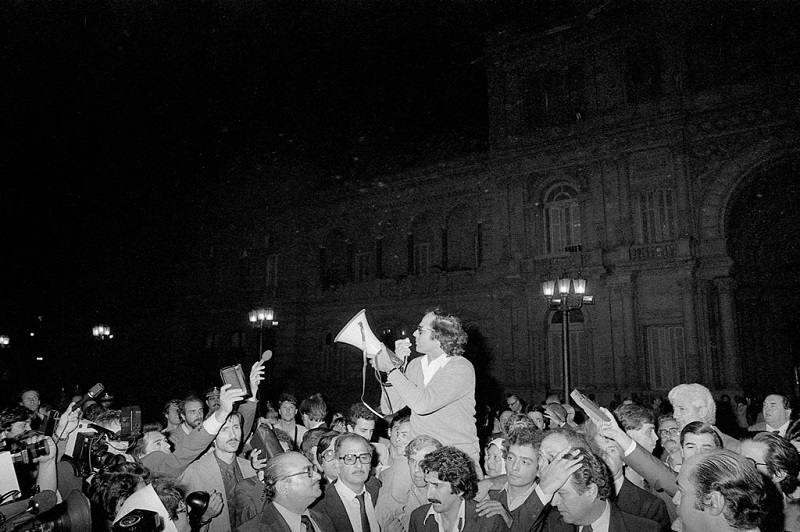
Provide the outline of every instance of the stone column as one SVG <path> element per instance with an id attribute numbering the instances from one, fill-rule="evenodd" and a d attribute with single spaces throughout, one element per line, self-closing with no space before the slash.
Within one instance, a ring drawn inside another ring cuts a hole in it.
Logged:
<path id="1" fill-rule="evenodd" d="M 729 389 L 741 389 L 742 383 L 742 366 L 739 354 L 735 318 L 734 294 L 735 282 L 731 277 L 718 277 L 713 280 L 717 295 L 719 312 L 719 319 L 722 339 L 721 374 L 724 381 L 723 385 Z"/>

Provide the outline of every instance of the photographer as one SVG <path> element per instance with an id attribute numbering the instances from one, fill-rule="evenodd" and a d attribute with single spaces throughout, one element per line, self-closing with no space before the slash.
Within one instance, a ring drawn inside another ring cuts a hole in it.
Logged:
<path id="1" fill-rule="evenodd" d="M 30 430 L 31 411 L 23 406 L 7 408 L 0 413 L 0 449 L 11 453 L 14 465 L 14 472 L 20 486 L 21 496 L 30 497 L 34 492 L 48 490 L 56 492 L 57 480 L 55 459 L 56 455 L 56 446 L 54 441 L 48 437 Z"/>

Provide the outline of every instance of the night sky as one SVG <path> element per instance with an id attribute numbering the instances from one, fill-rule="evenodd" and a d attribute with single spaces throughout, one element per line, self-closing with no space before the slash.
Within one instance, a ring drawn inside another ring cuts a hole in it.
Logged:
<path id="1" fill-rule="evenodd" d="M 97 373 L 117 388 L 127 379 L 125 360 L 136 356 L 139 365 L 160 364 L 164 379 L 182 367 L 179 359 L 164 367 L 170 356 L 188 349 L 161 324 L 188 311 L 186 294 L 175 294 L 176 265 L 184 259 L 198 210 L 209 201 L 211 188 L 231 181 L 233 162 L 247 156 L 285 169 L 295 163 L 313 169 L 314 186 L 326 187 L 354 181 L 369 182 L 398 171 L 487 148 L 487 87 L 482 57 L 487 33 L 516 25 L 535 28 L 574 16 L 564 1 L 535 2 L 507 0 L 390 1 L 220 0 L 11 0 L 0 3 L 0 121 L 4 142 L 0 142 L 0 257 L 0 334 L 11 336 L 12 350 L 1 353 L 0 368 L 12 368 L 9 384 L 0 383 L 2 393 L 45 378 L 71 382 L 79 374 L 87 387 Z M 91 326 L 108 323 L 117 337 L 115 345 L 91 345 Z M 92 370 L 97 355 L 104 369 Z M 42 354 L 45 362 L 31 362 Z"/>
<path id="2" fill-rule="evenodd" d="M 481 60 L 485 33 L 510 23 L 536 26 L 563 15 L 563 3 L 510 1 L 230 1 L 10 0 L 0 4 L 0 100 L 4 141 L 0 148 L 2 251 L 0 329 L 15 331 L 41 325 L 40 315 L 69 329 L 105 319 L 109 307 L 136 306 L 136 300 L 151 302 L 148 292 L 160 290 L 159 264 L 167 261 L 207 187 L 223 179 L 232 159 L 255 144 L 270 158 L 292 157 L 332 180 L 367 179 L 426 162 L 440 155 L 486 149 L 486 82 Z"/>

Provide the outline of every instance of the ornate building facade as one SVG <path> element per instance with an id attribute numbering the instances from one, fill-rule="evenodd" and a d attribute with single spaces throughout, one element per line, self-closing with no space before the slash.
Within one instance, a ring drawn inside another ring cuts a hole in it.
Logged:
<path id="1" fill-rule="evenodd" d="M 562 25 L 537 32 L 511 27 L 488 36 L 485 57 L 491 149 L 481 154 L 377 179 L 371 183 L 320 190 L 304 182 L 299 169 L 270 195 L 284 199 L 231 207 L 210 223 L 199 244 L 206 250 L 197 270 L 209 292 L 204 295 L 207 356 L 219 364 L 256 353 L 259 333 L 246 327 L 246 311 L 254 305 L 275 307 L 279 328 L 268 332 L 267 344 L 277 351 L 271 371 L 277 386 L 299 391 L 338 390 L 349 401 L 360 393 L 361 357 L 357 349 L 332 342 L 336 332 L 363 307 L 377 336 L 390 340 L 411 332 L 427 307 L 441 305 L 461 316 L 470 332 L 470 350 L 486 400 L 502 389 L 539 402 L 549 390 L 561 393 L 561 316 L 548 310 L 540 282 L 563 275 L 585 277 L 596 304 L 571 313 L 572 385 L 607 402 L 613 392 L 663 395 L 678 382 L 702 382 L 721 394 L 795 387 L 796 296 L 778 290 L 776 279 L 799 274 L 795 227 L 800 124 L 798 40 L 787 3 L 756 3 L 675 5 L 655 2 L 607 2 Z"/>

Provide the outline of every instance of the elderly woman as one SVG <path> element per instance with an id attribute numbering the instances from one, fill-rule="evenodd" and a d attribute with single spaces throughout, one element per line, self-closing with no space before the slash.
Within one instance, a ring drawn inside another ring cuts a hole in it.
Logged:
<path id="1" fill-rule="evenodd" d="M 506 474 L 505 461 L 503 454 L 503 438 L 495 438 L 489 442 L 485 450 L 484 465 L 485 477 L 490 478 Z"/>

